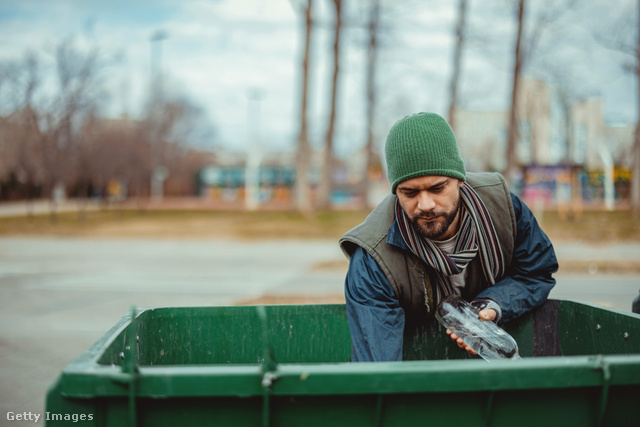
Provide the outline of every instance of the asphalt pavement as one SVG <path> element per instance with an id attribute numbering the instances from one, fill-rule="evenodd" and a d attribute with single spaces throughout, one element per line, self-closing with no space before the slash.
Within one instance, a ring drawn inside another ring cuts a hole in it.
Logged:
<path id="1" fill-rule="evenodd" d="M 0 244 L 0 426 L 39 425 L 32 421 L 8 421 L 6 413 L 44 413 L 44 400 L 46 391 L 63 367 L 86 350 L 135 305 L 141 307 L 232 305 L 263 296 L 338 296 L 342 294 L 346 263 L 335 241 L 262 241 L 258 242 L 161 240 L 28 238 L 1 238 Z M 640 278 L 635 275 L 604 275 L 592 270 L 592 274 L 558 274 L 558 284 L 550 296 L 557 298 L 574 298 L 629 311 L 631 302 L 640 289 Z M 640 260 L 640 244 L 630 244 L 593 247 L 573 243 L 555 245 L 559 260 Z"/>

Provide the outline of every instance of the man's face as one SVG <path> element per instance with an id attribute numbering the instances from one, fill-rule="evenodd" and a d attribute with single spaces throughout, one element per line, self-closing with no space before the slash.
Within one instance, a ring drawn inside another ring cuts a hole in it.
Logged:
<path id="1" fill-rule="evenodd" d="M 401 182 L 396 189 L 396 194 L 402 208 L 412 221 L 416 229 L 423 237 L 433 240 L 445 240 L 454 236 L 458 227 L 460 195 L 459 189 L 463 182 L 455 178 L 443 176 L 423 176 Z"/>

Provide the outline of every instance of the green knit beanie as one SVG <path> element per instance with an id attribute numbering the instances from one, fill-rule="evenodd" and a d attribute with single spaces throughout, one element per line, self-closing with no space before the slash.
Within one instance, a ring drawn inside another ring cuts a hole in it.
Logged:
<path id="1" fill-rule="evenodd" d="M 453 131 L 443 117 L 433 113 L 418 113 L 403 118 L 395 123 L 388 134 L 385 149 L 387 168 L 387 174 L 391 187 L 392 193 L 395 194 L 398 184 L 414 177 L 433 175 L 453 177 L 465 181 L 466 177 L 464 162 L 460 156 Z"/>

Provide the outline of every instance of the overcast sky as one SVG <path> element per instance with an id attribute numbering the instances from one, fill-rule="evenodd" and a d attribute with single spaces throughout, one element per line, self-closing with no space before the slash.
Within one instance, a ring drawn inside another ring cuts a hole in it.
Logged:
<path id="1" fill-rule="evenodd" d="M 102 1 L 80 0 L 0 0 L 0 61 L 17 61 L 28 51 L 36 52 L 52 65 L 55 45 L 70 37 L 81 50 L 97 47 L 110 62 L 104 73 L 110 97 L 105 100 L 105 113 L 115 117 L 125 113 L 138 118 L 150 90 L 151 60 L 151 36 L 160 29 L 168 35 L 161 43 L 164 92 L 189 98 L 204 111 L 216 130 L 208 146 L 222 145 L 235 149 L 247 149 L 249 137 L 257 132 L 262 143 L 271 150 L 293 149 L 298 128 L 301 25 L 289 0 L 120 0 Z M 383 1 L 383 32 L 378 81 L 380 101 L 376 132 L 381 142 L 392 122 L 415 111 L 433 111 L 446 115 L 456 13 L 454 0 Z M 537 75 L 553 68 L 573 85 L 578 96 L 602 96 L 609 123 L 635 123 L 637 88 L 633 76 L 621 69 L 625 56 L 594 43 L 591 29 L 606 33 L 626 14 L 636 14 L 633 0 L 593 1 L 594 8 L 564 17 L 550 30 L 538 49 Z M 514 28 L 508 0 L 485 2 L 471 1 L 471 33 L 476 36 L 465 51 L 462 90 L 462 103 L 470 109 L 506 109 L 508 104 Z M 352 152 L 364 145 L 365 53 L 366 35 L 362 28 L 366 0 L 342 0 L 348 8 L 349 24 L 344 33 L 336 149 L 343 154 Z M 322 144 L 327 123 L 331 69 L 331 12 L 329 0 L 315 0 L 315 10 L 320 22 L 313 45 L 310 120 L 313 144 Z M 261 101 L 251 101 L 249 93 L 262 92 Z M 556 3 L 536 0 L 532 6 Z"/>

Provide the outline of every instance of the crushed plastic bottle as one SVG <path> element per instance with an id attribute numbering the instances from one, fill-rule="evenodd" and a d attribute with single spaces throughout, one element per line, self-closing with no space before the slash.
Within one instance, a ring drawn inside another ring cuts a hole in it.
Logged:
<path id="1" fill-rule="evenodd" d="M 516 341 L 506 332 L 491 321 L 479 319 L 479 309 L 455 295 L 450 295 L 442 301 L 436 311 L 436 318 L 441 324 L 460 338 L 472 349 L 485 360 L 490 361 L 504 359 L 521 359 Z"/>

